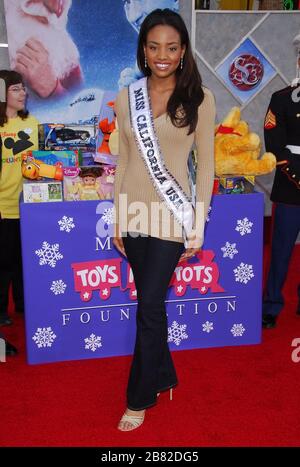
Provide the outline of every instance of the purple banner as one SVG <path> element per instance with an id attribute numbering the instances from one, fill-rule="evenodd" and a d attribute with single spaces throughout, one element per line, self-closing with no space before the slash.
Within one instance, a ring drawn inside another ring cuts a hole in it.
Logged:
<path id="1" fill-rule="evenodd" d="M 134 345 L 135 327 L 136 293 L 132 274 L 127 262 L 115 249 L 108 234 L 112 234 L 112 201 L 80 201 L 75 203 L 67 202 L 32 204 L 21 204 L 21 221 L 26 314 L 26 333 L 28 360 L 31 364 L 132 354 Z M 214 197 L 207 221 L 205 243 L 201 254 L 187 262 L 179 263 L 173 275 L 166 300 L 169 325 L 168 337 L 171 350 L 178 350 L 233 345 L 257 344 L 261 339 L 261 306 L 263 218 L 263 195 L 259 193 L 244 195 L 220 195 Z"/>

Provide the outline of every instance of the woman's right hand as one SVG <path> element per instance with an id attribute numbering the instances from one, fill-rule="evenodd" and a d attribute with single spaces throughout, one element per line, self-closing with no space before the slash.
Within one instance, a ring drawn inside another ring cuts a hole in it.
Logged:
<path id="1" fill-rule="evenodd" d="M 42 0 L 43 3 L 49 11 L 51 13 L 55 13 L 58 18 L 61 16 L 66 5 L 66 0 Z M 37 2 L 37 0 L 33 0 L 36 2 Z"/>
<path id="2" fill-rule="evenodd" d="M 116 236 L 113 238 L 113 242 L 114 246 L 118 249 L 118 251 L 126 257 L 128 256 L 126 255 L 123 241 L 122 237 L 118 236 Z"/>

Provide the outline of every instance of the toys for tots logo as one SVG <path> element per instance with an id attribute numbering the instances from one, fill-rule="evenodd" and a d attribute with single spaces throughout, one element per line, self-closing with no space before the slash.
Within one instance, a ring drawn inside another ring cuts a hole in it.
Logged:
<path id="1" fill-rule="evenodd" d="M 200 294 L 206 294 L 209 290 L 212 292 L 224 292 L 224 289 L 219 285 L 218 281 L 220 276 L 218 265 L 213 261 L 215 256 L 214 252 L 211 250 L 205 250 L 200 252 L 196 255 L 199 261 L 196 263 L 189 263 L 185 261 L 178 264 L 172 276 L 171 284 L 174 289 L 174 293 L 178 296 L 183 296 L 186 292 L 188 286 L 192 289 L 197 289 Z"/>
<path id="2" fill-rule="evenodd" d="M 111 294 L 111 287 L 121 287 L 121 257 L 109 260 L 84 262 L 80 263 L 74 263 L 71 265 L 74 273 L 74 277 L 75 291 L 80 293 L 81 300 L 88 301 L 92 299 L 92 292 L 96 290 L 99 291 L 100 298 L 105 300 L 109 298 Z"/>

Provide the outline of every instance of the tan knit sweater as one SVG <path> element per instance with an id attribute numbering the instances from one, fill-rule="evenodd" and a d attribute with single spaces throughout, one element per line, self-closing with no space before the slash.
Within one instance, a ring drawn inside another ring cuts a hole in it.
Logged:
<path id="1" fill-rule="evenodd" d="M 172 215 L 171 222 L 167 221 L 162 210 L 168 215 L 169 211 L 159 197 L 152 183 L 144 162 L 139 154 L 130 123 L 128 97 L 128 90 L 124 89 L 118 94 L 115 104 L 115 108 L 119 129 L 119 156 L 115 178 L 115 192 L 114 201 L 117 221 L 114 234 L 124 235 L 125 232 L 134 231 L 164 239 L 183 243 L 182 229 Z M 204 202 L 204 216 L 206 217 L 211 197 L 214 175 L 214 141 L 215 107 L 214 97 L 208 89 L 204 89 L 205 97 L 198 110 L 198 123 L 194 133 L 187 135 L 189 128 L 178 128 L 174 126 L 166 113 L 154 119 L 154 125 L 166 167 L 177 180 L 187 195 L 191 196 L 187 170 L 187 162 L 190 151 L 194 143 L 197 150 L 196 201 Z M 195 248 L 203 244 L 203 227 L 196 234 L 196 244 L 187 245 Z M 120 194 L 127 194 L 127 206 L 121 203 Z M 159 203 L 162 208 L 160 211 L 153 207 L 158 205 L 152 203 Z M 145 205 L 135 204 L 130 203 L 141 202 Z M 146 215 L 144 206 L 146 206 Z"/>

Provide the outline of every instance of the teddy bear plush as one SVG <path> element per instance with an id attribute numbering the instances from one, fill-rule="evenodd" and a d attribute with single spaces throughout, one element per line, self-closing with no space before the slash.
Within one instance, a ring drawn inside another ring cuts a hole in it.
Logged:
<path id="1" fill-rule="evenodd" d="M 228 175 L 263 175 L 272 171 L 276 165 L 276 157 L 271 153 L 265 153 L 259 158 L 261 146 L 260 139 L 258 135 L 249 131 L 248 124 L 244 121 L 240 120 L 240 109 L 237 107 L 233 107 L 224 119 L 222 123 L 216 126 L 215 137 L 215 170 L 217 176 Z"/>

